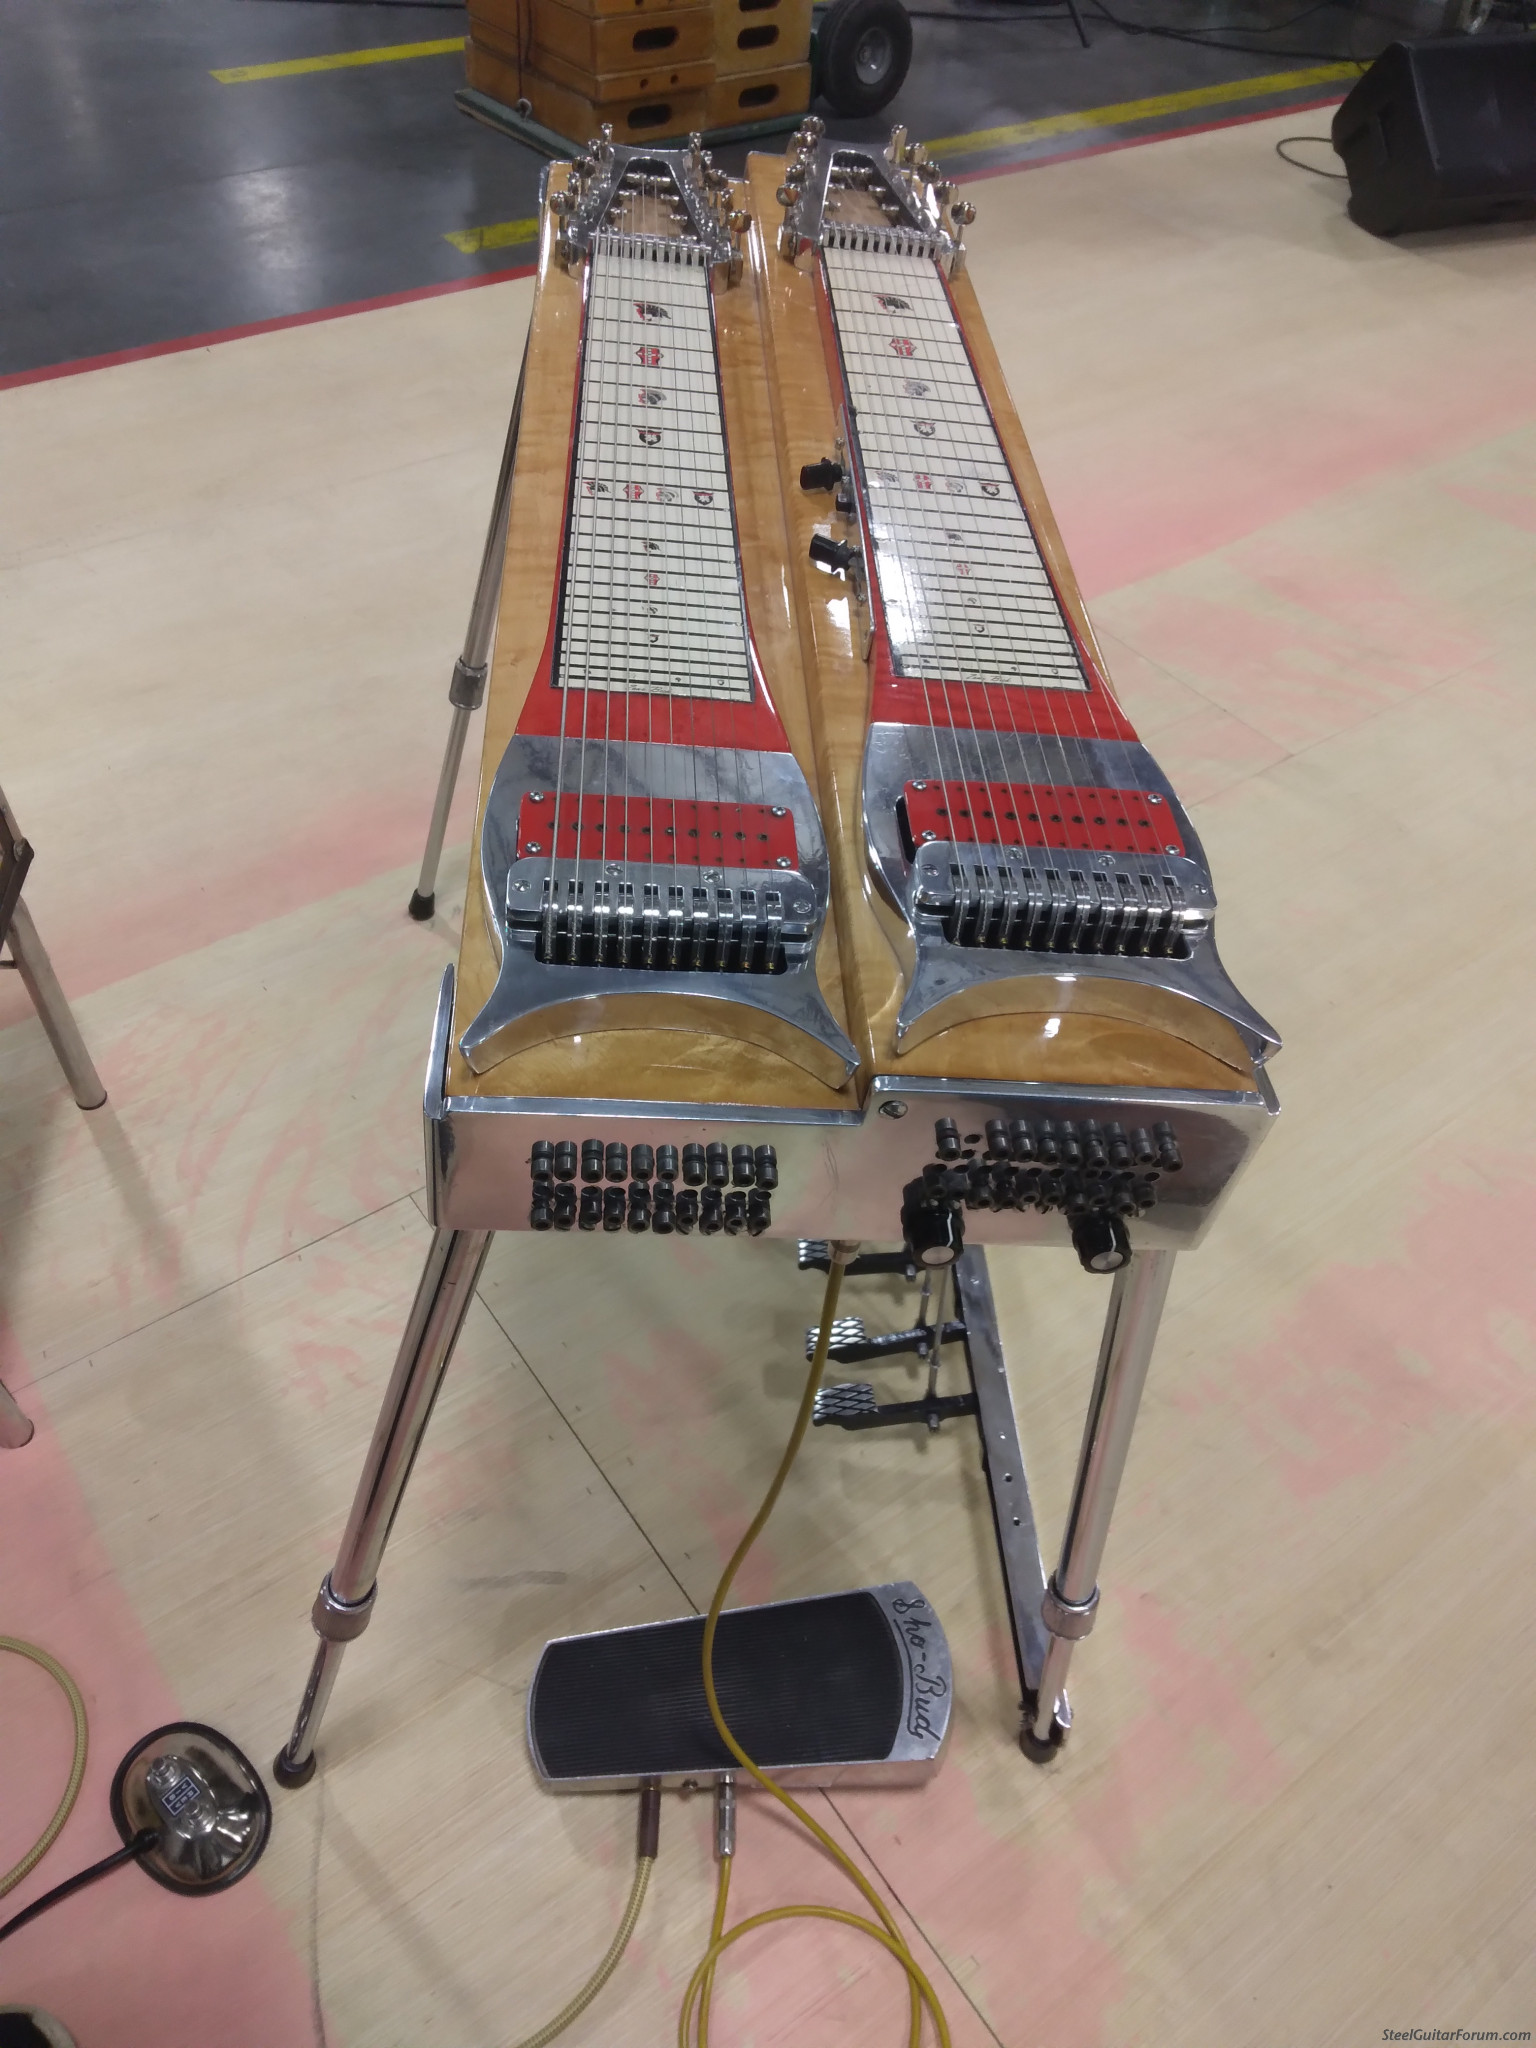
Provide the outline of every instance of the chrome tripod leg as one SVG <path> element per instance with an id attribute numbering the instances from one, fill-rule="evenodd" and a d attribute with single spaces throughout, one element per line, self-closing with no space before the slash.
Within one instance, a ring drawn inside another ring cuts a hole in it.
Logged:
<path id="1" fill-rule="evenodd" d="M 1045 1591 L 1040 1613 L 1049 1637 L 1043 1670 L 1022 1739 L 1026 1752 L 1038 1756 L 1062 1740 L 1071 1722 L 1064 1691 L 1074 1642 L 1091 1632 L 1098 1602 L 1098 1573 L 1173 1267 L 1172 1251 L 1138 1252 L 1115 1274 L 1059 1563 Z"/>
<path id="2" fill-rule="evenodd" d="M 17 969 L 61 1065 L 79 1107 L 88 1111 L 99 1107 L 107 1100 L 104 1088 L 25 904 L 17 902 L 6 934 Z"/>
<path id="3" fill-rule="evenodd" d="M 319 1643 L 292 1734 L 273 1765 L 277 1782 L 289 1788 L 307 1783 L 315 1769 L 314 1745 L 346 1643 L 361 1635 L 371 1618 L 379 1565 L 447 1366 L 467 1314 L 491 1239 L 491 1232 L 438 1229 L 434 1235 L 360 1479 L 336 1562 L 322 1583 L 311 1614 Z"/>
<path id="4" fill-rule="evenodd" d="M 455 664 L 449 688 L 450 727 L 419 877 L 408 907 L 411 918 L 424 922 L 433 916 L 438 869 L 451 805 L 460 769 L 470 716 L 482 704 L 496 622 L 509 521 L 514 465 L 519 434 L 527 359 L 526 344 L 501 464 L 495 498 L 462 651 Z"/>

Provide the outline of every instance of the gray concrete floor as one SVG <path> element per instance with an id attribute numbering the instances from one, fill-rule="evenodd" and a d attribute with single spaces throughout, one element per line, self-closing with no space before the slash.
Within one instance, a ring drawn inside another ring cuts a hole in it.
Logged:
<path id="1" fill-rule="evenodd" d="M 460 35 L 465 16 L 455 7 L 256 0 L 64 0 L 0 0 L 0 375 L 515 268 L 524 255 L 515 245 L 464 255 L 446 234 L 532 215 L 542 161 L 528 149 L 463 117 L 453 102 L 463 60 L 452 54 L 226 86 L 210 75 L 217 68 Z M 1086 9 L 1093 43 L 1085 52 L 1064 17 L 997 8 L 995 20 L 917 20 L 915 64 L 898 101 L 875 121 L 841 126 L 877 135 L 898 117 L 918 136 L 945 136 L 1295 67 L 1296 53 L 1370 56 L 1396 33 L 1386 0 L 1369 11 L 1330 0 L 1298 19 L 1294 1 L 1120 0 L 1126 18 L 1267 26 L 1245 53 L 1124 34 Z M 988 0 L 964 0 L 947 11 L 988 15 Z M 1244 101 L 1234 112 L 1284 103 L 1285 95 Z M 1173 126 L 1213 117 L 1209 113 L 1170 117 Z"/>

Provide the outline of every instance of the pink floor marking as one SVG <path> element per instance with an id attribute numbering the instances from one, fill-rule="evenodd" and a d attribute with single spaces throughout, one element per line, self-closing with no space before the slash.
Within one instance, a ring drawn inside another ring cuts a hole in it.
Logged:
<path id="1" fill-rule="evenodd" d="M 1529 1419 L 1536 1404 L 1536 1379 L 1529 1362 L 1536 1329 L 1536 1270 L 1529 1253 L 1536 1236 L 1536 1186 L 1527 1163 L 1480 1153 L 1476 1160 L 1451 1154 L 1428 1182 L 1417 1213 L 1403 1230 L 1401 1255 L 1365 1264 L 1338 1260 L 1310 1282 L 1264 1344 L 1224 1357 L 1218 1374 L 1190 1385 L 1176 1400 L 1191 1413 L 1237 1407 L 1265 1465 L 1296 1498 L 1309 1499 L 1379 1473 L 1412 1441 L 1463 1415 L 1495 1426 Z"/>
<path id="2" fill-rule="evenodd" d="M 1372 338 L 1367 362 L 1346 345 L 1306 355 L 1260 409 L 1250 389 L 1210 390 L 1168 407 L 1130 434 L 1121 412 L 1078 430 L 1038 432 L 1036 449 L 1075 570 L 1089 600 L 1200 558 L 1330 496 L 1386 475 L 1434 462 L 1523 424 L 1536 412 L 1536 363 L 1522 335 L 1506 324 L 1475 335 L 1459 332 L 1450 348 L 1443 323 L 1427 319 L 1415 331 L 1395 334 L 1390 355 Z"/>
<path id="3" fill-rule="evenodd" d="M 281 1915 L 256 1875 L 226 1893 L 196 1899 L 177 1896 L 128 1868 L 53 1909 L 0 1947 L 0 2003 L 36 2003 L 63 2020 L 84 2048 L 310 2048 L 316 2037 L 310 1983 Z M 63 1834 L 35 1872 L 0 1907 L 2 1919 L 120 1844 L 107 1807 L 110 1782 L 122 1754 L 142 1735 L 197 1708 L 172 1696 L 116 1578 L 67 1460 L 14 1346 L 0 1342 L 0 1377 L 19 1392 L 38 1429 L 29 1447 L 0 1454 L 0 1556 L 5 1557 L 3 1632 L 36 1642 L 60 1659 L 80 1684 L 90 1720 L 90 1756 L 81 1796 Z M 9 1864 L 34 1837 L 67 1777 L 71 1722 L 65 1701 L 43 1698 L 43 1675 L 9 1657 L 0 1660 L 4 1793 L 0 1863 Z"/>

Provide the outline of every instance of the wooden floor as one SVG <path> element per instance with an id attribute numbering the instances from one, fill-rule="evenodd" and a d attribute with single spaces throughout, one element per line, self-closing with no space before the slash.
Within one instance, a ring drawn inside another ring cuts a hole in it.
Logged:
<path id="1" fill-rule="evenodd" d="M 1404 2028 L 1536 2028 L 1535 1680 L 1536 1166 L 1529 824 L 1536 777 L 1536 238 L 1511 230 L 1389 246 L 1344 221 L 1338 190 L 1272 155 L 1293 116 L 977 183 L 974 274 L 1128 709 L 1192 806 L 1218 877 L 1223 952 L 1241 988 L 1283 1030 L 1282 1119 L 1209 1246 L 1180 1266 L 1106 1566 L 1100 1625 L 1078 1660 L 1072 1745 L 1044 1771 L 1013 1748 L 1015 1685 L 974 1439 L 814 1435 L 740 1592 L 760 1598 L 911 1574 L 941 1609 L 958 1664 L 956 1739 L 923 1793 L 841 1795 L 820 1810 L 893 1895 L 967 2048 L 1347 2048 Z M 113 1844 L 105 1787 L 130 1739 L 178 1713 L 223 1726 L 265 1767 L 284 1736 L 311 1648 L 308 1602 L 332 1552 L 424 1247 L 418 1096 L 433 995 L 462 905 L 465 848 L 455 843 L 433 928 L 404 918 L 529 298 L 513 283 L 12 391 L 0 398 L 0 778 L 39 854 L 28 896 L 111 1090 L 89 1119 L 72 1106 L 12 976 L 0 998 L 0 1372 L 39 1423 L 32 1446 L 0 1456 L 0 1626 L 61 1654 L 88 1693 L 93 1759 L 77 1817 L 12 1908 Z M 557 2009 L 608 1941 L 629 1878 L 633 1802 L 536 1791 L 523 1744 L 524 1687 L 545 1637 L 702 1604 L 783 1443 L 818 1293 L 785 1246 L 546 1243 L 499 1241 L 400 1521 L 371 1631 L 348 1655 L 311 1789 L 283 1795 L 260 1877 L 217 1899 L 180 1901 L 130 1871 L 71 1901 L 0 1949 L 0 1999 L 43 2003 L 89 2048 L 503 2048 Z M 723 2048 L 861 2048 L 904 2038 L 897 1973 L 868 1945 L 828 1928 L 762 1934 L 722 1979 Z M 1059 1527 L 1104 1296 L 1059 1257 L 993 1261 L 1045 1526 Z M 709 1811 L 669 1800 L 657 1876 L 633 1950 L 572 2046 L 663 2044 L 708 1923 Z M 0 1867 L 41 1828 L 68 1765 L 68 1716 L 37 1671 L 0 1657 Z M 846 1891 L 751 1801 L 736 1876 L 743 1908 Z M 897 1291 L 863 1283 L 871 1323 L 905 1314 Z"/>

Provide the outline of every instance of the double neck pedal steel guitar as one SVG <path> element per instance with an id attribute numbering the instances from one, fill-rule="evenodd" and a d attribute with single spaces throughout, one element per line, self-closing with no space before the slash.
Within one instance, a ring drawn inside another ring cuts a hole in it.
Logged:
<path id="1" fill-rule="evenodd" d="M 817 1420 L 853 1429 L 974 1414 L 982 1435 L 1024 1693 L 1026 1747 L 1041 1755 L 1066 1732 L 1066 1660 L 1094 1619 L 1098 1563 L 1175 1251 L 1197 1246 L 1277 1110 L 1265 1067 L 1279 1040 L 1231 982 L 1216 952 L 1216 887 L 1193 823 L 1117 701 L 965 269 L 967 205 L 899 129 L 886 149 L 830 143 L 809 120 L 785 160 L 754 157 L 736 185 L 699 149 L 620 149 L 606 136 L 548 178 L 535 300 L 504 502 L 505 566 L 463 941 L 438 1002 L 424 1106 L 434 1244 L 345 1541 L 314 1609 L 321 1648 L 279 1776 L 303 1779 L 342 1645 L 367 1625 L 383 1543 L 492 1232 L 530 1229 L 565 1238 L 574 1268 L 611 1235 L 791 1237 L 812 1266 L 826 1240 L 901 1248 L 865 1256 L 945 1283 L 904 1342 L 931 1363 L 928 1399 L 888 1415 L 863 1383 L 829 1392 Z M 980 1246 L 1069 1246 L 1112 1290 L 1066 1542 L 1049 1581 L 1042 1567 Z M 940 1397 L 932 1384 L 943 1343 L 964 1345 L 971 1392 Z M 832 1346 L 851 1363 L 881 1354 L 851 1325 Z"/>

